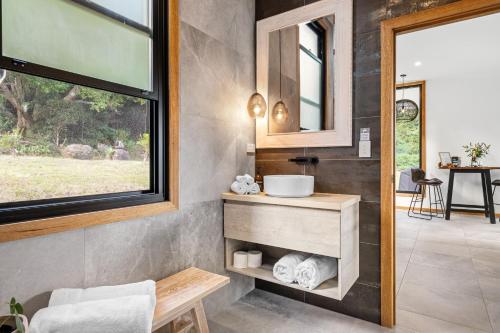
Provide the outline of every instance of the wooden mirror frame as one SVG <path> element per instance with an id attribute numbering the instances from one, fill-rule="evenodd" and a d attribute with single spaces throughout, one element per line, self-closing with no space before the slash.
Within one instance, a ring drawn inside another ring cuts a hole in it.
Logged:
<path id="1" fill-rule="evenodd" d="M 335 34 L 334 39 L 335 43 L 334 76 L 334 130 L 328 130 L 316 132 L 301 132 L 278 134 L 269 134 L 268 119 L 273 106 L 269 105 L 265 117 L 256 119 L 256 148 L 325 147 L 331 147 L 352 146 L 352 117 L 353 35 L 353 0 L 322 0 L 312 4 L 289 11 L 257 22 L 257 91 L 268 100 L 269 54 L 269 33 L 274 31 L 305 22 L 330 15 L 335 15 Z"/>

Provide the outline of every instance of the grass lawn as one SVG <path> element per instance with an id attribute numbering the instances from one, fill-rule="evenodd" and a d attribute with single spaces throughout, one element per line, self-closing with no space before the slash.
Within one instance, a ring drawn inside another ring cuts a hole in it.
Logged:
<path id="1" fill-rule="evenodd" d="M 80 160 L 61 158 L 0 155 L 0 202 L 7 202 L 42 199 L 67 197 L 128 191 L 145 190 L 149 189 L 149 165 L 140 161 L 85 160 Z"/>

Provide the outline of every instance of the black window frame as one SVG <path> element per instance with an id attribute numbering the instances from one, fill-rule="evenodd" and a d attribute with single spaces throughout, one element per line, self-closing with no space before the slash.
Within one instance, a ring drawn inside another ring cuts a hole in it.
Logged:
<path id="1" fill-rule="evenodd" d="M 146 91 L 132 87 L 66 71 L 3 56 L 2 25 L 2 8 L 0 4 L 0 68 L 21 73 L 69 83 L 149 100 L 150 112 L 150 189 L 146 191 L 137 191 L 36 200 L 0 203 L 0 225 L 98 211 L 163 202 L 169 200 L 168 167 L 168 108 L 169 103 L 168 86 L 168 30 L 168 0 L 151 0 L 152 10 L 152 30 L 145 26 L 124 17 L 112 11 L 87 0 L 69 0 L 80 6 L 94 10 L 97 14 L 109 17 L 135 29 L 148 33 L 152 39 L 152 91 Z"/>

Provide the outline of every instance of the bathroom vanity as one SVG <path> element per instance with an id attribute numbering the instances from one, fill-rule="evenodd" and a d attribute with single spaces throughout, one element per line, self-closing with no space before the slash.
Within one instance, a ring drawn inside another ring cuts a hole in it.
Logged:
<path id="1" fill-rule="evenodd" d="M 339 300 L 343 298 L 359 276 L 359 206 L 360 196 L 317 193 L 309 197 L 301 198 L 285 198 L 271 197 L 264 194 L 254 195 L 239 195 L 231 193 L 226 193 L 221 196 L 224 200 L 224 226 L 226 269 L 230 271 Z M 284 283 L 274 278 L 272 270 L 274 263 L 282 256 L 292 251 L 296 251 L 333 257 L 338 259 L 338 274 L 334 279 L 328 280 L 314 290 L 303 289 L 296 284 Z M 258 250 L 263 252 L 263 265 L 258 268 L 234 268 L 233 263 L 233 253 L 238 250 Z"/>

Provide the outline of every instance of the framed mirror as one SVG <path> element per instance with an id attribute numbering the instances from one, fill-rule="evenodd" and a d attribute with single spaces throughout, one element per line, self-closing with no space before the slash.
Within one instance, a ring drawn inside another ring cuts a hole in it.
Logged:
<path id="1" fill-rule="evenodd" d="M 352 25 L 353 7 L 352 0 L 323 0 L 257 22 L 257 90 L 268 100 L 268 111 L 265 117 L 257 120 L 257 148 L 292 147 L 317 147 L 352 146 L 352 67 L 353 50 Z"/>

